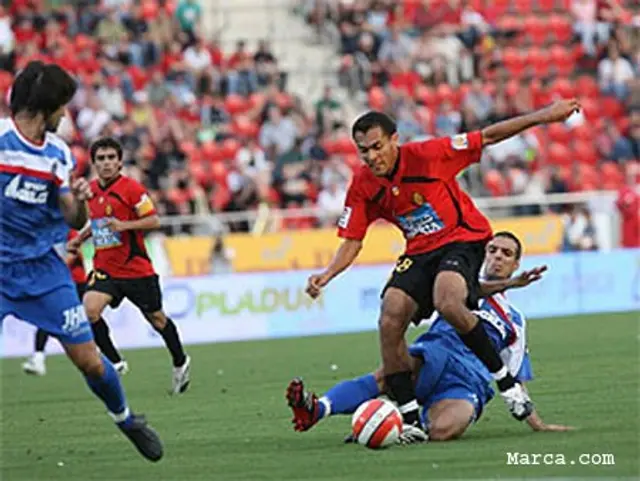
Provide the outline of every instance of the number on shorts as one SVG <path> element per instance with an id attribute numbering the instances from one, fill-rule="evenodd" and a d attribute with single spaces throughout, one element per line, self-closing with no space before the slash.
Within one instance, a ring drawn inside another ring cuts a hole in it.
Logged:
<path id="1" fill-rule="evenodd" d="M 404 258 L 403 260 L 399 260 L 394 270 L 398 273 L 402 273 L 406 271 L 410 268 L 414 261 L 410 258 Z"/>

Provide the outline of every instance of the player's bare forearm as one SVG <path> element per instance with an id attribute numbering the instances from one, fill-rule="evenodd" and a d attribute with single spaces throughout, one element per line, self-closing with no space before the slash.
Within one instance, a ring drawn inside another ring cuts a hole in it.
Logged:
<path id="1" fill-rule="evenodd" d="M 60 197 L 60 209 L 66 223 L 71 227 L 77 230 L 82 229 L 88 221 L 89 217 L 88 208 L 86 202 L 77 200 L 71 194 L 67 194 Z"/>
<path id="2" fill-rule="evenodd" d="M 512 287 L 512 283 L 510 279 L 504 280 L 480 281 L 480 293 L 481 297 L 489 297 L 493 295 L 504 291 Z"/>
<path id="3" fill-rule="evenodd" d="M 90 238 L 92 235 L 91 224 L 87 224 L 81 231 L 79 231 L 78 237 L 79 241 L 78 241 L 80 244 Z"/>
<path id="4" fill-rule="evenodd" d="M 350 266 L 354 262 L 362 248 L 362 240 L 345 239 L 341 244 L 332 260 L 325 270 L 324 274 L 327 278 L 327 282 L 341 273 Z"/>
<path id="5" fill-rule="evenodd" d="M 141 231 L 154 230 L 160 227 L 160 218 L 156 215 L 151 215 L 139 219 L 128 221 L 122 221 L 125 227 L 123 230 L 139 230 Z"/>
<path id="6" fill-rule="evenodd" d="M 556 122 L 563 121 L 581 108 L 579 101 L 575 99 L 567 99 L 555 102 L 551 105 L 542 109 L 523 115 L 502 121 L 491 125 L 482 130 L 483 145 L 485 146 L 494 144 L 518 134 L 534 126 Z"/>

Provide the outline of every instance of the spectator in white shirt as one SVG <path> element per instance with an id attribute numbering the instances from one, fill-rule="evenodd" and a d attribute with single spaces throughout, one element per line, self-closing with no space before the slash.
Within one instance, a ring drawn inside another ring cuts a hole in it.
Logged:
<path id="1" fill-rule="evenodd" d="M 630 62 L 620 55 L 619 47 L 613 39 L 608 46 L 608 56 L 599 62 L 598 69 L 598 76 L 600 87 L 602 92 L 609 95 L 614 95 L 623 102 L 629 92 L 629 85 L 635 76 L 633 68 Z"/>
<path id="2" fill-rule="evenodd" d="M 295 125 L 291 118 L 283 116 L 278 106 L 271 106 L 268 112 L 268 119 L 263 125 L 260 131 L 259 137 L 260 145 L 267 150 L 274 149 L 274 159 L 292 150 L 297 136 L 297 130 Z"/>
<path id="3" fill-rule="evenodd" d="M 210 52 L 207 48 L 206 43 L 203 39 L 199 39 L 197 43 L 186 49 L 183 54 L 183 59 L 188 68 L 197 74 L 201 73 L 204 70 L 212 66 L 212 60 Z"/>
<path id="4" fill-rule="evenodd" d="M 84 139 L 90 142 L 100 135 L 103 130 L 111 120 L 111 116 L 107 110 L 105 110 L 99 98 L 94 93 L 89 93 L 86 107 L 81 109 L 76 120 L 78 128 L 82 131 Z"/>

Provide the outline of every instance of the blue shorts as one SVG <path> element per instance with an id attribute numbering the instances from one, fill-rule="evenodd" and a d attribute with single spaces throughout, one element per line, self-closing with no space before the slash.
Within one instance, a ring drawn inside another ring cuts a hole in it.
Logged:
<path id="1" fill-rule="evenodd" d="M 59 264 L 49 258 L 45 260 L 44 264 L 52 268 L 53 272 L 48 272 L 44 280 L 52 279 L 53 288 L 39 281 L 39 286 L 27 287 L 26 280 L 16 279 L 9 283 L 10 289 L 0 288 L 0 323 L 10 314 L 29 323 L 57 338 L 64 344 L 78 344 L 93 340 L 91 325 L 88 320 L 69 270 L 61 259 Z M 38 295 L 26 295 L 25 290 L 42 292 Z"/>
<path id="2" fill-rule="evenodd" d="M 422 406 L 421 416 L 423 423 L 426 421 L 429 408 L 437 402 L 447 399 L 459 399 L 469 401 L 474 406 L 474 416 L 469 422 L 477 421 L 480 417 L 485 405 L 493 398 L 494 392 L 490 387 L 491 377 L 489 373 L 481 362 L 473 356 L 464 356 L 448 348 L 446 343 L 440 342 L 435 338 L 422 337 L 409 347 L 410 354 L 415 357 L 421 357 L 424 363 L 417 378 L 416 393 L 418 400 Z"/>

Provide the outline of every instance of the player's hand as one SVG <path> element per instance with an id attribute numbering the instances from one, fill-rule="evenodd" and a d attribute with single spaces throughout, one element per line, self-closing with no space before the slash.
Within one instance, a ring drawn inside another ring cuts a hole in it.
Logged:
<path id="1" fill-rule="evenodd" d="M 77 255 L 80 249 L 82 242 L 81 242 L 79 237 L 77 237 L 67 242 L 67 250 L 68 254 L 75 256 Z"/>
<path id="2" fill-rule="evenodd" d="M 543 275 L 548 269 L 546 265 L 535 268 L 521 273 L 512 279 L 510 286 L 517 288 L 525 287 L 541 279 Z"/>
<path id="3" fill-rule="evenodd" d="M 575 428 L 570 426 L 555 424 L 543 424 L 536 429 L 536 431 L 545 432 L 565 432 L 575 430 Z"/>
<path id="4" fill-rule="evenodd" d="M 402 432 L 398 439 L 398 444 L 404 445 L 413 444 L 423 443 L 428 441 L 428 436 L 426 432 L 419 427 L 411 424 L 403 424 Z"/>
<path id="5" fill-rule="evenodd" d="M 311 298 L 316 299 L 320 294 L 323 287 L 327 285 L 330 279 L 325 273 L 320 274 L 316 274 L 312 275 L 308 278 L 307 286 L 305 291 Z"/>
<path id="6" fill-rule="evenodd" d="M 77 200 L 83 202 L 93 197 L 93 192 L 92 194 L 91 188 L 87 180 L 83 177 L 77 178 L 72 177 L 70 183 L 70 188 L 73 195 Z"/>
<path id="7" fill-rule="evenodd" d="M 106 220 L 105 224 L 112 232 L 122 232 L 128 230 L 128 228 L 125 221 L 120 220 L 112 217 Z"/>
<path id="8" fill-rule="evenodd" d="M 542 123 L 551 123 L 564 121 L 568 119 L 572 114 L 581 110 L 581 105 L 578 99 L 573 98 L 571 99 L 564 99 L 556 101 L 551 105 L 541 110 L 542 119 Z"/>

